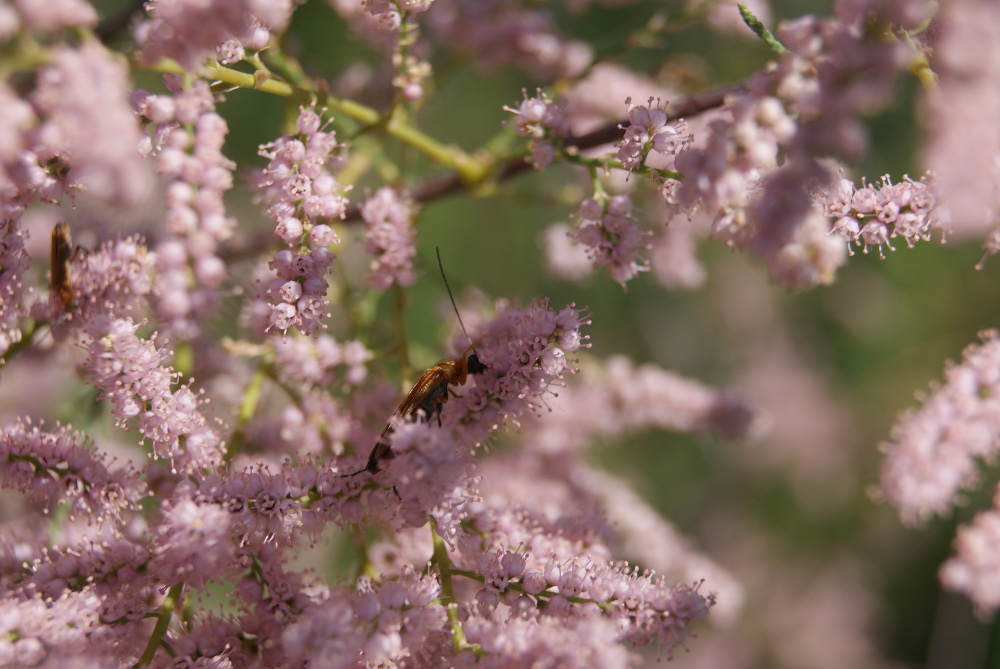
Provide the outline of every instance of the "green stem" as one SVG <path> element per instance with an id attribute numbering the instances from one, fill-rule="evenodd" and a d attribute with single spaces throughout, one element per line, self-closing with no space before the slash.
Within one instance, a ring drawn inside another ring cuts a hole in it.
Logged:
<path id="1" fill-rule="evenodd" d="M 287 57 L 282 50 L 271 47 L 257 57 L 259 60 L 263 58 L 271 65 L 270 69 L 276 72 L 284 79 L 296 87 L 307 88 L 308 80 L 300 64 L 295 59 Z"/>
<path id="2" fill-rule="evenodd" d="M 776 53 L 780 55 L 788 52 L 788 50 L 763 24 L 749 9 L 745 3 L 737 3 L 741 16 L 745 24 L 763 41 Z"/>
<path id="3" fill-rule="evenodd" d="M 405 293 L 402 287 L 397 284 L 393 284 L 394 308 L 397 346 L 400 365 L 400 377 L 404 384 L 409 384 L 412 376 L 412 369 L 411 362 L 409 358 L 405 325 Z"/>
<path id="4" fill-rule="evenodd" d="M 225 454 L 225 461 L 230 462 L 239 451 L 244 440 L 244 432 L 247 425 L 255 413 L 260 400 L 263 384 L 268 375 L 267 371 L 268 365 L 267 361 L 261 359 L 246 390 L 238 412 L 237 423 Z"/>
<path id="5" fill-rule="evenodd" d="M 32 340 L 39 327 L 39 323 L 32 321 L 28 321 L 23 328 L 20 339 L 0 355 L 0 369 L 10 360 L 14 358 L 23 351 L 30 349 L 42 341 L 32 344 Z"/>
<path id="6" fill-rule="evenodd" d="M 165 635 L 175 609 L 180 600 L 183 590 L 183 583 L 178 583 L 170 588 L 160 608 L 152 634 L 142 655 L 137 663 L 133 665 L 133 669 L 146 666 L 150 664 L 159 646 Z"/>
<path id="7" fill-rule="evenodd" d="M 436 566 L 441 580 L 442 594 L 442 601 L 446 603 L 448 616 L 451 627 L 455 653 L 461 652 L 467 647 L 468 643 L 462 628 L 455 598 L 453 584 L 451 579 L 452 565 L 447 551 L 447 547 L 442 537 L 437 533 L 435 525 L 432 519 L 431 526 L 433 541 L 433 551 L 431 563 Z"/>
<path id="8" fill-rule="evenodd" d="M 320 104 L 335 112 L 356 120 L 368 126 L 383 126 L 387 134 L 417 149 L 435 161 L 457 172 L 464 183 L 472 185 L 482 183 L 492 172 L 493 160 L 478 160 L 453 145 L 446 145 L 419 130 L 397 114 L 386 120 L 376 110 L 349 99 L 325 95 L 319 98 Z M 267 72 L 259 70 L 253 74 L 246 73 L 211 62 L 203 66 L 199 74 L 207 78 L 219 81 L 233 87 L 257 90 L 285 97 L 300 98 L 305 101 L 313 97 L 314 91 L 308 86 L 295 87 L 288 83 L 274 78 Z M 165 73 L 188 74 L 177 62 L 167 59 L 163 59 L 155 63 L 148 65 L 133 63 L 133 68 Z"/>

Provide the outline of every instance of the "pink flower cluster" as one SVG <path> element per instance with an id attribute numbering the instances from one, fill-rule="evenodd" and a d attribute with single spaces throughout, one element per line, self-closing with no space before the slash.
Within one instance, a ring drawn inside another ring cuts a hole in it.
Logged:
<path id="1" fill-rule="evenodd" d="M 13 667 L 56 666 L 69 666 L 75 662 L 96 666 L 106 661 L 114 646 L 110 639 L 102 643 L 99 639 L 102 620 L 101 600 L 91 586 L 55 599 L 48 599 L 40 596 L 27 599 L 15 596 L 0 598 L 0 664 Z"/>
<path id="2" fill-rule="evenodd" d="M 622 649 L 613 650 L 622 641 L 638 644 L 658 643 L 669 653 L 689 635 L 688 624 L 706 616 L 715 599 L 698 593 L 699 585 L 667 585 L 663 579 L 650 572 L 642 572 L 626 563 L 601 564 L 576 558 L 562 559 L 555 555 L 533 559 L 526 555 L 507 551 L 500 554 L 486 552 L 478 554 L 479 562 L 475 571 L 484 575 L 485 585 L 477 592 L 475 613 L 470 612 L 467 621 L 470 640 L 503 657 L 515 656 L 529 662 L 541 650 L 553 652 L 569 666 L 589 667 L 594 656 L 607 651 L 617 656 Z M 536 637 L 551 628 L 552 619 L 573 626 L 583 619 L 585 628 L 597 635 L 590 639 L 577 638 L 572 645 L 564 646 L 565 639 L 554 638 L 551 646 Z M 519 635 L 503 630 L 514 621 L 520 621 L 525 628 Z"/>
<path id="3" fill-rule="evenodd" d="M 173 498 L 165 505 L 158 531 L 149 548 L 151 557 L 148 567 L 157 580 L 169 587 L 180 584 L 200 590 L 209 580 L 216 581 L 232 574 L 238 547 L 232 540 L 230 530 L 231 511 L 221 506 L 209 503 L 198 503 L 182 494 L 192 486 L 183 486 L 181 490 L 175 490 Z"/>
<path id="4" fill-rule="evenodd" d="M 417 253 L 414 247 L 415 229 L 412 224 L 419 212 L 419 206 L 404 194 L 399 194 L 391 187 L 383 187 L 359 205 L 359 212 L 365 223 L 365 252 L 375 257 L 370 264 L 371 271 L 367 277 L 368 283 L 379 290 L 386 291 L 394 284 L 401 286 L 411 286 L 416 278 L 413 268 L 413 259 Z"/>
<path id="5" fill-rule="evenodd" d="M 23 276 L 29 265 L 27 255 L 24 249 L 24 235 L 15 219 L 7 219 L 0 230 L 0 354 L 4 353 L 14 344 L 20 341 L 22 337 L 19 322 L 25 313 L 26 307 L 22 298 Z"/>
<path id="6" fill-rule="evenodd" d="M 56 198 L 62 189 L 55 184 L 56 180 L 42 166 L 42 161 L 29 149 L 34 143 L 33 134 L 38 121 L 36 114 L 30 103 L 19 97 L 13 88 L 5 83 L 0 83 L 0 210 L 5 221 L 18 220 L 25 207 L 37 191 L 43 198 L 49 193 Z"/>
<path id="7" fill-rule="evenodd" d="M 961 363 L 946 367 L 944 384 L 934 387 L 920 408 L 904 413 L 893 428 L 891 442 L 881 445 L 885 453 L 878 496 L 897 506 L 903 521 L 910 523 L 922 521 L 933 515 L 945 515 L 956 502 L 957 495 L 979 481 L 977 460 L 991 458 L 997 451 L 997 435 L 1000 431 L 1000 335 L 994 331 L 982 332 L 983 344 L 967 346 Z"/>
<path id="8" fill-rule="evenodd" d="M 43 165 L 57 160 L 66 166 L 64 178 L 43 179 L 37 186 L 50 201 L 56 201 L 61 195 L 80 189 L 101 201 L 125 207 L 133 207 L 148 203 L 154 184 L 151 171 L 138 154 L 141 133 L 128 105 L 128 72 L 123 63 L 114 59 L 109 52 L 94 43 L 78 48 L 58 48 L 53 55 L 52 64 L 40 71 L 32 99 L 40 124 L 35 133 L 34 157 Z"/>
<path id="9" fill-rule="evenodd" d="M 396 579 L 376 583 L 368 578 L 360 578 L 355 589 L 330 592 L 309 602 L 303 609 L 300 617 L 284 631 L 281 639 L 287 658 L 305 663 L 344 669 L 357 666 L 360 660 L 372 666 L 390 666 L 395 663 L 423 659 L 432 663 L 450 655 L 451 641 L 445 631 L 447 622 L 446 607 L 442 604 L 440 584 L 434 574 L 418 574 L 409 567 Z"/>
<path id="10" fill-rule="evenodd" d="M 515 108 L 505 106 L 503 109 L 515 115 L 510 125 L 519 135 L 531 138 L 529 145 L 530 153 L 529 162 L 537 169 L 541 170 L 551 164 L 556 155 L 556 145 L 561 143 L 562 138 L 569 134 L 569 124 L 561 109 L 543 92 L 539 90 L 536 97 L 528 97 L 527 92 L 523 91 L 524 100 Z"/>
<path id="11" fill-rule="evenodd" d="M 214 97 L 206 81 L 197 81 L 185 87 L 179 77 L 167 75 L 166 80 L 174 95 L 158 95 L 139 89 L 131 96 L 135 114 L 151 122 L 152 140 L 144 148 L 155 156 L 158 173 L 169 180 L 166 193 L 168 235 L 156 245 L 159 278 L 156 305 L 158 314 L 178 337 L 187 339 L 194 338 L 200 330 L 198 321 L 215 312 L 220 300 L 218 289 L 227 277 L 226 267 L 217 254 L 218 244 L 230 237 L 236 221 L 225 214 L 224 194 L 233 186 L 232 171 L 235 165 L 221 153 L 228 130 L 227 122 L 216 112 Z"/>
<path id="12" fill-rule="evenodd" d="M 590 320 L 572 304 L 555 313 L 543 299 L 523 308 L 502 310 L 477 336 L 475 350 L 486 371 L 472 376 L 476 385 L 468 384 L 461 396 L 450 399 L 443 407 L 440 427 L 434 422 L 396 422 L 392 434 L 392 451 L 396 456 L 376 480 L 383 482 L 402 503 L 399 520 L 410 526 L 421 526 L 433 517 L 437 532 L 450 541 L 456 536 L 469 504 L 475 497 L 471 473 L 473 449 L 485 443 L 506 424 L 517 426 L 524 416 L 538 411 L 554 388 L 563 385 L 565 375 L 575 373 L 567 356 L 587 344 L 579 329 Z M 350 472 L 363 468 L 363 452 L 356 463 L 349 463 L 344 469 Z"/>
<path id="13" fill-rule="evenodd" d="M 162 364 L 170 352 L 155 345 L 155 336 L 147 340 L 136 335 L 140 326 L 129 319 L 117 319 L 107 316 L 97 316 L 86 324 L 84 331 L 87 336 L 82 346 L 88 357 L 83 366 L 85 377 L 111 404 L 119 426 L 134 422 L 136 429 L 150 442 L 154 456 L 168 459 L 175 468 L 186 471 L 196 471 L 222 463 L 223 445 L 218 435 L 201 413 L 200 408 L 204 401 L 188 385 L 173 390 L 178 374 Z"/>
<path id="14" fill-rule="evenodd" d="M 289 0 L 224 0 L 208 3 L 192 0 L 154 0 L 145 6 L 149 17 L 135 29 L 137 40 L 142 49 L 143 58 L 148 62 L 169 58 L 176 60 L 186 69 L 195 69 L 221 45 L 229 39 L 247 37 L 257 42 L 256 31 L 282 29 L 291 17 L 293 3 Z"/>
<path id="15" fill-rule="evenodd" d="M 67 504 L 71 515 L 82 513 L 93 519 L 119 520 L 126 509 L 134 509 L 146 492 L 138 479 L 138 473 L 125 466 L 113 467 L 108 458 L 87 444 L 86 437 L 65 427 L 58 427 L 52 431 L 43 431 L 42 426 L 33 424 L 29 421 L 18 421 L 0 428 L 0 482 L 4 487 L 13 488 L 28 494 L 31 501 L 50 510 L 58 504 Z"/>
<path id="16" fill-rule="evenodd" d="M 573 236 L 583 245 L 594 266 L 607 268 L 612 279 L 624 286 L 640 272 L 648 270 L 648 264 L 640 257 L 640 253 L 647 248 L 649 233 L 641 228 L 637 219 L 632 199 L 627 194 L 598 199 L 590 198 L 583 201 L 578 212 L 580 222 Z"/>
<path id="17" fill-rule="evenodd" d="M 327 169 L 339 166 L 341 158 L 334 153 L 339 147 L 334 133 L 324 131 L 322 117 L 313 106 L 301 108 L 297 122 L 298 135 L 282 137 L 272 143 L 261 147 L 259 153 L 270 160 L 268 166 L 254 175 L 254 185 L 260 199 L 268 205 L 267 213 L 276 223 L 275 235 L 292 248 L 278 251 L 268 265 L 277 274 L 263 289 L 271 304 L 269 328 L 284 332 L 293 327 L 308 335 L 316 334 L 323 326 L 321 320 L 325 315 L 327 284 L 325 276 L 335 257 L 328 247 L 339 242 L 338 236 L 326 221 L 344 217 L 347 204 L 345 194 L 350 188 L 341 185 Z"/>
<path id="18" fill-rule="evenodd" d="M 520 65 L 534 77 L 546 80 L 578 76 L 592 63 L 594 56 L 592 47 L 584 41 L 571 39 L 560 33 L 551 15 L 543 9 L 530 7 L 514 0 L 486 0 L 470 5 L 459 0 L 434 0 L 434 10 L 426 15 L 427 32 L 433 36 L 435 42 L 459 53 L 470 54 L 482 69 L 492 70 L 511 64 Z"/>
<path id="19" fill-rule="evenodd" d="M 937 208 L 933 182 L 931 175 L 926 175 L 916 182 L 906 176 L 901 183 L 893 184 L 889 175 L 883 176 L 876 185 L 863 183 L 861 189 L 855 189 L 854 184 L 840 174 L 834 189 L 819 191 L 816 195 L 817 203 L 831 220 L 831 228 L 851 245 L 861 245 L 866 253 L 870 247 L 876 247 L 883 257 L 883 246 L 888 246 L 892 251 L 891 240 L 900 236 L 910 248 L 919 240 L 929 240 L 933 230 L 944 231 L 946 227 Z"/>
<path id="20" fill-rule="evenodd" d="M 949 589 L 966 595 L 982 610 L 997 610 L 1000 606 L 1000 580 L 996 577 L 1000 570 L 1000 509 L 999 500 L 994 499 L 993 508 L 977 514 L 972 523 L 959 528 L 954 542 L 955 554 L 941 566 L 940 577 L 942 584 Z"/>
<path id="21" fill-rule="evenodd" d="M 669 123 L 665 110 L 659 106 L 659 100 L 654 107 L 654 99 L 650 99 L 647 106 L 633 105 L 630 97 L 626 101 L 629 122 L 622 140 L 617 146 L 617 156 L 623 167 L 630 172 L 644 166 L 651 152 L 667 157 L 672 158 L 692 143 L 694 137 L 687 132 L 687 126 L 683 119 Z"/>
<path id="22" fill-rule="evenodd" d="M 1000 192 L 997 188 L 1000 166 L 996 158 L 1000 150 L 1000 128 L 992 121 L 1000 111 L 1000 95 L 993 84 L 999 75 L 1000 9 L 991 3 L 972 0 L 954 0 L 938 7 L 934 30 L 928 33 L 928 47 L 934 55 L 932 66 L 936 85 L 923 87 L 920 120 L 925 136 L 921 159 L 922 165 L 934 173 L 939 209 L 947 214 L 952 239 L 978 238 L 992 228 L 985 245 L 988 255 L 995 255 L 1000 249 L 997 227 L 1000 222 Z"/>
<path id="23" fill-rule="evenodd" d="M 696 144 L 681 151 L 676 159 L 676 169 L 683 175 L 679 182 L 667 179 L 664 192 L 669 204 L 679 205 L 681 212 L 699 206 L 715 217 L 712 227 L 713 236 L 736 248 L 745 248 L 752 237 L 744 210 L 762 175 L 777 167 L 778 152 L 794 135 L 795 125 L 779 98 L 760 92 L 730 97 L 711 118 Z"/>
<path id="24" fill-rule="evenodd" d="M 371 433 L 362 426 L 360 418 L 365 412 L 359 408 L 345 406 L 345 402 L 363 403 L 370 398 L 361 388 L 368 378 L 367 364 L 373 354 L 359 341 L 339 342 L 327 334 L 321 334 L 314 337 L 288 337 L 275 344 L 274 368 L 277 378 L 295 390 L 301 398 L 300 403 L 289 404 L 282 410 L 279 438 L 295 453 L 319 453 L 340 452 L 345 443 L 368 442 Z M 349 395 L 347 399 L 331 394 L 331 388 Z"/>
<path id="25" fill-rule="evenodd" d="M 589 345 L 580 328 L 590 323 L 588 314 L 571 303 L 557 312 L 550 308 L 547 299 L 534 300 L 525 307 L 504 309 L 476 337 L 476 350 L 487 371 L 476 377 L 477 385 L 465 394 L 465 404 L 470 407 L 483 407 L 479 421 L 483 429 L 494 430 L 505 419 L 515 421 L 523 414 L 536 412 L 544 396 L 553 392 L 552 388 L 563 384 L 564 375 L 576 373 L 567 355 Z"/>
<path id="26" fill-rule="evenodd" d="M 837 18 L 821 19 L 810 15 L 781 25 L 777 35 L 789 49 L 771 71 L 762 72 L 749 81 L 745 91 L 731 96 L 696 144 L 676 157 L 681 182 L 667 181 L 663 190 L 668 202 L 687 210 L 700 205 L 715 217 L 711 234 L 736 248 L 750 248 L 768 264 L 773 280 L 795 290 L 832 280 L 837 269 L 845 263 L 845 254 L 825 233 L 822 219 L 813 202 L 813 193 L 831 181 L 831 173 L 816 160 L 817 154 L 855 160 L 867 146 L 860 116 L 891 102 L 893 80 L 919 55 L 914 45 L 903 40 L 871 40 L 862 26 L 881 19 L 867 3 L 838 2 Z M 899 20 L 903 28 L 919 25 L 922 13 L 917 9 L 885 20 Z"/>
<path id="27" fill-rule="evenodd" d="M 257 651 L 268 664 L 328 662 L 332 666 L 354 666 L 359 661 L 395 662 L 419 658 L 430 664 L 471 662 L 477 654 L 490 666 L 553 654 L 578 667 L 600 657 L 624 667 L 632 660 L 621 644 L 659 642 L 668 650 L 686 639 L 690 622 L 704 617 L 713 600 L 689 586 L 670 586 L 660 577 L 607 561 L 607 552 L 593 542 L 569 539 L 556 529 L 539 527 L 527 516 L 508 515 L 506 531 L 493 511 L 470 507 L 475 481 L 468 466 L 468 452 L 506 422 L 517 424 L 525 412 L 534 412 L 571 369 L 566 356 L 586 343 L 579 327 L 589 321 L 571 305 L 557 312 L 537 301 L 522 309 L 507 309 L 483 327 L 476 349 L 488 368 L 463 395 L 448 401 L 441 423 L 398 423 L 392 446 L 401 453 L 375 481 L 345 476 L 308 458 L 273 470 L 266 466 L 218 470 L 218 474 L 184 478 L 167 490 L 153 537 L 146 541 L 141 533 L 105 538 L 83 554 L 55 551 L 21 575 L 21 588 L 56 598 L 75 595 L 64 578 L 94 581 L 94 606 L 103 618 L 128 626 L 156 607 L 155 587 L 201 588 L 210 581 L 234 580 L 236 615 L 230 622 L 208 615 L 197 616 L 169 639 L 178 656 L 190 660 L 226 657 L 245 664 Z M 317 538 L 326 523 L 424 526 L 428 518 L 449 543 L 438 547 L 437 574 L 403 563 L 375 580 L 363 577 L 354 588 L 308 588 L 299 575 L 282 570 L 283 554 L 306 537 Z M 134 337 L 135 326 L 126 321 L 106 322 L 105 332 L 95 332 L 101 318 L 88 323 L 91 379 L 111 398 L 121 417 L 144 405 L 153 409 L 134 418 L 160 454 L 164 435 L 154 434 L 157 416 L 192 399 L 151 395 L 160 380 L 169 382 L 174 375 L 158 364 L 164 352 Z M 346 359 L 343 348 L 321 338 L 312 344 L 323 358 L 293 374 L 325 384 L 332 369 Z M 117 493 L 99 496 L 134 505 L 142 491 L 126 468 Z M 13 651 L 35 663 L 58 651 L 45 639 Z M 63 458 L 75 463 L 72 444 L 55 456 L 45 456 L 44 438 L 30 456 L 61 469 Z M 457 617 L 450 615 L 441 581 L 446 578 L 454 592 Z M 438 467 L 443 443 L 462 468 Z M 255 630 L 256 652 L 237 640 L 247 629 Z M 466 630 L 462 645 L 453 641 L 457 624 Z M 297 365 L 290 358 L 277 366 L 292 374 Z M 175 437 L 190 447 L 194 433 Z M 102 477 L 87 469 L 88 485 Z M 192 423 L 174 414 L 170 424 Z M 521 544 L 533 552 L 502 547 Z M 15 456 L 13 464 L 35 461 Z M 65 496 L 66 485 L 51 488 Z"/>
<path id="28" fill-rule="evenodd" d="M 246 33 L 243 37 L 230 37 L 216 47 L 215 55 L 221 64 L 228 65 L 237 63 L 245 58 L 247 48 L 255 53 L 267 48 L 271 35 L 270 30 L 255 18 L 252 18 Z"/>
<path id="29" fill-rule="evenodd" d="M 562 409 L 533 423 L 530 435 L 525 438 L 525 446 L 528 450 L 551 454 L 576 451 L 587 446 L 592 440 L 655 426 L 666 430 L 704 433 L 732 439 L 751 439 L 758 428 L 759 417 L 745 400 L 732 392 L 719 390 L 652 365 L 635 366 L 624 356 L 613 356 L 601 368 L 591 367 L 579 382 L 565 388 L 551 404 Z"/>
<path id="30" fill-rule="evenodd" d="M 99 19 L 95 7 L 84 0 L 38 0 L 34 2 L 21 2 L 5 4 L 2 13 L 0 39 L 7 40 L 20 30 L 24 30 L 43 34 L 60 32 L 69 28 L 93 28 Z"/>

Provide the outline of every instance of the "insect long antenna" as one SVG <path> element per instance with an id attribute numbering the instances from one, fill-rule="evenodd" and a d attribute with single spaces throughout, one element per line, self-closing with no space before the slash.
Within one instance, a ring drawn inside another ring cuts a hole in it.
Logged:
<path id="1" fill-rule="evenodd" d="M 440 271 L 453 308 L 461 327 L 469 342 L 474 353 L 475 351 L 475 347 L 472 343 L 472 339 L 469 335 L 462 320 L 445 273 L 443 268 L 443 264 L 441 259 L 440 248 L 436 246 L 436 253 Z"/>

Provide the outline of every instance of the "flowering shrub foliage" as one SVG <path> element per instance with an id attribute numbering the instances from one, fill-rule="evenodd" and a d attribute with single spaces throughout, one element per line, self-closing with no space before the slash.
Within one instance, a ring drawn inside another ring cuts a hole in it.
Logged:
<path id="1" fill-rule="evenodd" d="M 476 228 L 476 257 L 496 258 L 492 243 L 517 220 L 452 221 L 432 204 L 457 194 L 496 197 L 516 173 L 549 186 L 551 173 L 580 180 L 560 195 L 566 217 L 541 234 L 548 270 L 579 282 L 596 270 L 624 288 L 644 282 L 690 289 L 708 280 L 698 249 L 703 239 L 749 255 L 776 284 L 793 291 L 832 283 L 857 250 L 881 255 L 949 234 L 983 240 L 987 257 L 1000 250 L 997 195 L 1000 15 L 986 0 L 836 0 L 832 17 L 804 16 L 767 28 L 769 8 L 692 0 L 664 10 L 629 0 L 541 4 L 511 0 L 327 0 L 367 53 L 368 65 L 338 62 L 338 75 L 324 78 L 302 53 L 299 13 L 317 10 L 284 0 L 149 0 L 125 14 L 102 16 L 85 0 L 26 0 L 0 4 L 0 38 L 5 52 L 0 88 L 0 485 L 8 490 L 0 526 L 0 667 L 628 667 L 652 657 L 712 653 L 696 632 L 734 624 L 753 574 L 732 572 L 686 539 L 638 490 L 588 457 L 594 444 L 657 428 L 739 442 L 791 426 L 793 442 L 813 439 L 808 427 L 769 418 L 741 396 L 623 356 L 595 357 L 590 326 L 604 315 L 537 294 L 522 300 L 462 298 L 463 332 L 423 377 L 412 361 L 403 308 L 414 284 L 431 281 L 434 222 Z M 945 514 L 979 479 L 978 461 L 995 459 L 1000 429 L 1000 338 L 988 331 L 892 431 L 876 496 L 896 506 L 907 523 Z M 745 39 L 770 59 L 734 84 L 690 86 L 625 67 L 612 55 L 652 48 L 658 37 L 696 24 Z M 437 74 L 462 64 L 486 78 L 501 70 L 523 79 L 523 95 L 495 108 L 495 136 L 471 152 L 420 122 L 446 80 Z M 870 151 L 865 119 L 886 109 L 905 78 L 917 82 L 927 130 L 924 176 L 849 176 Z M 961 529 L 940 580 L 987 610 L 1000 608 L 1000 493 L 992 508 Z M 648 22 L 613 48 L 568 36 L 576 17 L 618 11 L 648 13 Z M 257 121 L 259 161 L 237 165 L 226 95 Z M 60 413 L 64 386 L 88 388 L 80 412 Z M 760 338 L 787 363 L 794 359 L 787 337 L 774 330 Z M 285 125 L 253 110 L 265 97 L 285 102 Z M 87 250 L 47 236 L 64 219 Z M 342 554 L 338 563 L 309 562 L 330 543 Z M 779 650 L 760 653 L 793 666 L 813 666 Z M 816 579 L 809 593 L 845 592 Z"/>

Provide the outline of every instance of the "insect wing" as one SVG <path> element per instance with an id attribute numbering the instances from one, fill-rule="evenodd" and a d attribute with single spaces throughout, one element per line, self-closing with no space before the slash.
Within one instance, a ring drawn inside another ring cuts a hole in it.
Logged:
<path id="1" fill-rule="evenodd" d="M 53 229 L 51 237 L 51 290 L 59 299 L 65 307 L 69 307 L 74 299 L 70 264 L 73 256 L 73 249 L 70 228 L 66 222 L 59 222 Z"/>
<path id="2" fill-rule="evenodd" d="M 445 362 L 425 371 L 417 381 L 397 409 L 394 417 L 410 418 L 421 408 L 430 416 L 431 410 L 428 410 L 428 405 L 433 403 L 433 398 L 447 395 L 447 387 L 453 377 L 444 365 L 450 361 Z"/>
<path id="3" fill-rule="evenodd" d="M 401 419 L 405 420 L 415 415 L 418 410 L 423 410 L 428 417 L 434 412 L 435 408 L 440 412 L 440 403 L 435 403 L 435 397 L 446 397 L 450 378 L 449 373 L 439 365 L 425 371 L 407 394 L 388 423 L 384 428 L 370 454 L 366 465 L 365 470 L 373 474 L 379 471 L 379 466 L 382 461 L 394 457 L 388 435 L 392 432 L 394 423 Z"/>

